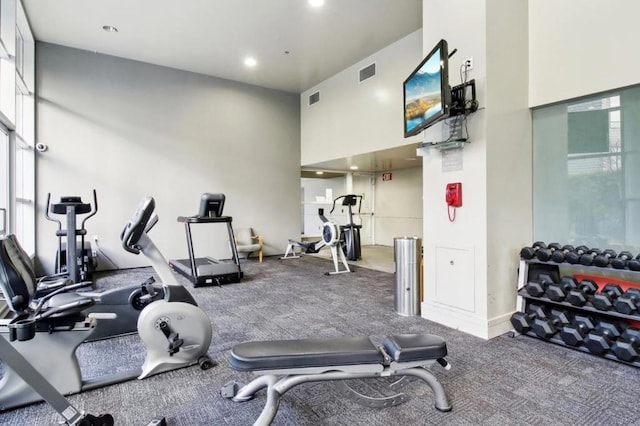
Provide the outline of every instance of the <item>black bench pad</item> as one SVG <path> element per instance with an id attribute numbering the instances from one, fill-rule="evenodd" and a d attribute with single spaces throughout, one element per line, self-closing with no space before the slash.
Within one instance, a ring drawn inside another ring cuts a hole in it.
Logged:
<path id="1" fill-rule="evenodd" d="M 345 337 L 329 339 L 311 339 L 245 342 L 234 346 L 231 352 L 230 364 L 232 368 L 242 371 L 285 369 L 366 364 L 379 364 L 383 362 L 382 356 L 368 337 Z"/>
<path id="2" fill-rule="evenodd" d="M 236 345 L 231 352 L 230 364 L 232 368 L 242 371 L 267 370 L 354 365 L 363 364 L 380 364 L 384 362 L 382 355 L 368 337 L 343 337 L 330 339 L 309 339 L 247 342 Z M 389 336 L 384 340 L 383 345 L 388 353 L 395 362 L 405 362 L 434 360 L 445 357 L 448 353 L 445 341 L 439 336 L 427 334 L 402 334 Z"/>
<path id="3" fill-rule="evenodd" d="M 408 362 L 444 358 L 447 354 L 447 348 L 444 339 L 436 335 L 424 334 L 404 334 L 400 335 L 393 335 L 386 338 L 383 342 L 383 346 L 387 352 L 395 362 Z"/>

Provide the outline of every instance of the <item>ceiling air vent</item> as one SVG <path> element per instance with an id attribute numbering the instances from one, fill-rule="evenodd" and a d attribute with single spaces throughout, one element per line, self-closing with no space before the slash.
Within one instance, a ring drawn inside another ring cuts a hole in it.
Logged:
<path id="1" fill-rule="evenodd" d="M 376 74 L 376 65 L 377 64 L 373 63 L 372 64 L 368 66 L 361 69 L 360 68 L 359 75 L 359 82 L 362 82 L 366 80 L 375 76 Z"/>
<path id="2" fill-rule="evenodd" d="M 309 96 L 309 106 L 313 105 L 319 102 L 320 100 L 320 92 L 318 91 Z"/>

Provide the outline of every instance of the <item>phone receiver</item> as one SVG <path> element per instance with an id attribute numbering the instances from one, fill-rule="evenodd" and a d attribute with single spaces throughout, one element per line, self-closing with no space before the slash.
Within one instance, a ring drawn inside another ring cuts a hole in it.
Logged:
<path id="1" fill-rule="evenodd" d="M 447 183 L 445 191 L 445 200 L 447 205 L 453 207 L 458 207 L 462 206 L 462 185 L 459 181 L 455 183 Z"/>

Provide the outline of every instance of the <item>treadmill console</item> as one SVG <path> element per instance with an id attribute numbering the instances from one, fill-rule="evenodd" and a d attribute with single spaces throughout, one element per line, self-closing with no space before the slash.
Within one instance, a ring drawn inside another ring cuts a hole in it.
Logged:
<path id="1" fill-rule="evenodd" d="M 222 216 L 225 200 L 225 195 L 220 193 L 216 194 L 208 193 L 204 193 L 201 197 L 198 215 L 200 217 L 220 217 Z"/>

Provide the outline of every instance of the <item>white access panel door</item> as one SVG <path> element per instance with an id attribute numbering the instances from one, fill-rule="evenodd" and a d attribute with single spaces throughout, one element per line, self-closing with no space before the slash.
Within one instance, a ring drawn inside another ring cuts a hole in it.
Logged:
<path id="1" fill-rule="evenodd" d="M 471 312 L 475 312 L 475 285 L 474 272 L 475 266 L 474 251 L 470 249 L 442 247 L 435 247 L 435 288 L 434 301 L 438 303 L 462 310 Z"/>

